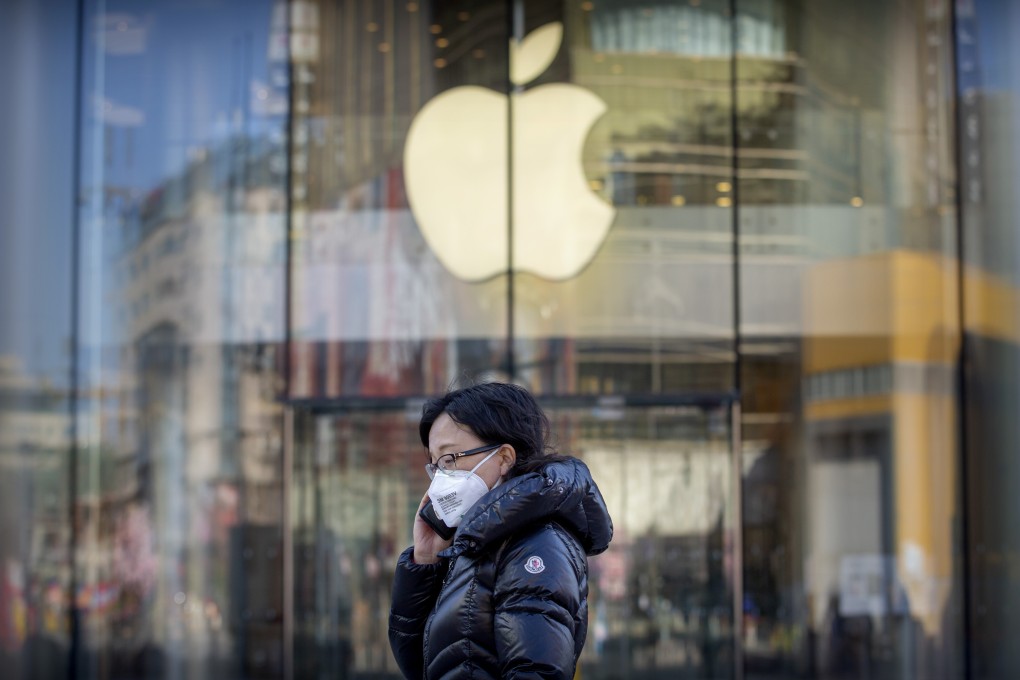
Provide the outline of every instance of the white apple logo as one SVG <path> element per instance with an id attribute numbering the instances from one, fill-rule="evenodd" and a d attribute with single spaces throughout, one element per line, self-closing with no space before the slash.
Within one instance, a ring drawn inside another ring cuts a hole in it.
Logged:
<path id="1" fill-rule="evenodd" d="M 590 129 L 607 107 L 595 94 L 575 85 L 546 84 L 511 98 L 478 86 L 461 86 L 439 94 L 423 107 L 410 126 L 404 153 L 405 184 L 411 209 L 429 246 L 448 270 L 463 280 L 477 281 L 505 271 L 508 263 L 507 196 L 508 109 L 512 106 L 513 132 L 513 263 L 516 270 L 529 271 L 545 278 L 563 280 L 577 275 L 592 258 L 606 236 L 615 214 L 613 208 L 590 191 L 581 166 L 582 148 Z M 519 46 L 511 44 L 511 81 L 524 86 L 543 72 L 555 57 L 562 39 L 562 24 L 550 23 L 530 33 Z"/>

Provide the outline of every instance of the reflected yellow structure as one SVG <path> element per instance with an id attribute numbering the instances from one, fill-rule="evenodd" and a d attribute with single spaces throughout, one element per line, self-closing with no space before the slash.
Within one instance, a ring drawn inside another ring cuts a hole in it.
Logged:
<path id="1" fill-rule="evenodd" d="M 804 417 L 809 432 L 826 428 L 826 436 L 853 437 L 856 429 L 878 427 L 877 434 L 889 442 L 883 447 L 858 454 L 870 457 L 888 456 L 892 460 L 876 462 L 883 475 L 871 481 L 884 487 L 857 490 L 873 494 L 885 517 L 893 519 L 889 534 L 872 549 L 895 560 L 895 580 L 885 584 L 890 599 L 897 598 L 901 588 L 910 604 L 904 610 L 919 618 L 927 635 L 940 636 L 952 633 L 943 629 L 943 613 L 953 590 L 958 550 L 950 539 L 960 514 L 957 448 L 958 432 L 955 368 L 959 353 L 959 270 L 956 261 L 935 255 L 910 251 L 894 251 L 843 260 L 828 261 L 809 270 L 805 280 L 805 317 L 804 378 L 808 386 Z M 814 583 L 816 603 L 824 603 L 835 573 Z M 817 439 L 808 443 L 809 467 L 826 454 Z M 808 492 L 814 503 L 824 505 L 826 500 Z M 849 465 L 856 457 L 848 451 L 843 459 Z M 823 559 L 813 553 L 808 559 Z"/>

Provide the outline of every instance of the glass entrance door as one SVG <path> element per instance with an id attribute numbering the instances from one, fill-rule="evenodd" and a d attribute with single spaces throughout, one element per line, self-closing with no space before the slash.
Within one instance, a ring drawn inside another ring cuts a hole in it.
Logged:
<path id="1" fill-rule="evenodd" d="M 607 552 L 590 560 L 589 635 L 579 670 L 584 678 L 730 678 L 733 673 L 733 591 L 735 518 L 732 485 L 730 405 L 723 401 L 685 405 L 639 406 L 603 401 L 546 404 L 558 450 L 581 458 L 590 468 L 605 497 L 615 524 L 615 537 Z M 398 554 L 411 543 L 413 514 L 429 483 L 423 467 L 426 455 L 416 433 L 421 401 L 411 400 L 298 412 L 295 418 L 293 476 L 290 491 L 293 566 L 294 678 L 363 678 L 400 677 L 387 643 L 387 620 L 392 576 Z"/>

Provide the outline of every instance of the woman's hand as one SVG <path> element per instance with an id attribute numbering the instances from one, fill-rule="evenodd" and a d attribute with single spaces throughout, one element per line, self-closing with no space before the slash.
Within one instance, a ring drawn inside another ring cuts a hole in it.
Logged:
<path id="1" fill-rule="evenodd" d="M 419 513 L 428 501 L 427 493 L 420 502 L 418 510 L 415 514 L 413 529 L 414 545 L 414 552 L 413 559 L 416 564 L 432 564 L 438 562 L 437 553 L 452 545 L 452 539 L 444 540 L 423 520 Z"/>

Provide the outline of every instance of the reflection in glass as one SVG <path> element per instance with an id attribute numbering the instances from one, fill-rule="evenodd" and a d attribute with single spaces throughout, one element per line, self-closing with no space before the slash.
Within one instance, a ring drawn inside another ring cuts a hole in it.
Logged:
<path id="1" fill-rule="evenodd" d="M 72 581 L 68 567 L 71 527 L 70 464 L 73 439 L 71 412 L 73 332 L 71 318 L 73 211 L 75 37 L 79 18 L 77 4 L 48 0 L 14 0 L 0 4 L 0 92 L 5 95 L 0 106 L 0 271 L 0 675 L 12 678 L 65 677 L 71 638 Z"/>
<path id="2" fill-rule="evenodd" d="M 593 560 L 589 643 L 582 657 L 582 675 L 593 678 L 635 678 L 680 677 L 719 679 L 733 676 L 733 533 L 736 528 L 731 493 L 731 459 L 727 409 L 721 405 L 704 409 L 683 407 L 554 411 L 556 427 L 564 436 L 567 450 L 580 452 L 604 494 L 614 522 L 614 539 L 607 553 Z"/>
<path id="3" fill-rule="evenodd" d="M 1008 633 L 1017 628 L 1020 596 L 1016 565 L 1020 563 L 1020 530 L 1015 505 L 1020 475 L 1016 453 L 1020 445 L 1017 415 L 1020 410 L 1020 323 L 1018 296 L 1020 265 L 1020 198 L 1015 183 L 1020 145 L 1020 58 L 1016 36 L 1020 28 L 1020 8 L 1014 3 L 979 0 L 956 3 L 960 162 L 963 236 L 965 345 L 963 361 L 968 370 L 964 377 L 967 495 L 967 521 L 970 606 L 968 624 L 972 637 L 969 672 L 975 677 L 1010 677 L 1020 674 L 1020 650 Z"/>
<path id="4" fill-rule="evenodd" d="M 282 667 L 280 420 L 278 359 L 282 356 L 286 161 L 284 128 L 288 87 L 286 54 L 273 51 L 286 30 L 284 7 L 268 1 L 194 4 L 113 2 L 85 3 L 82 98 L 81 223 L 78 426 L 81 461 L 75 511 L 79 535 L 76 554 L 82 644 L 75 668 L 82 677 L 248 677 L 278 674 Z"/>
<path id="5" fill-rule="evenodd" d="M 726 2 L 676 2 L 642 6 L 621 2 L 565 3 L 560 8 L 544 3 L 525 3 L 525 32 L 533 32 L 552 19 L 564 23 L 564 46 L 537 88 L 525 90 L 521 97 L 534 96 L 547 83 L 564 83 L 601 101 L 604 109 L 585 140 L 580 160 L 588 191 L 613 209 L 613 224 L 576 276 L 565 280 L 525 271 L 514 279 L 514 326 L 516 361 L 520 376 L 536 390 L 552 393 L 633 394 L 724 391 L 732 388 L 734 321 L 731 298 L 733 289 L 731 166 L 729 35 Z M 515 230 L 515 249 L 531 259 L 556 244 L 551 238 L 527 238 Z M 566 193 L 576 169 L 564 162 L 556 184 L 557 192 Z M 549 116 L 541 121 L 521 122 L 547 129 Z M 586 233 L 595 227 L 590 224 L 577 227 Z M 563 129 L 583 129 L 563 121 Z M 527 192 L 527 186 L 514 187 L 514 192 Z M 529 141 L 522 131 L 519 144 Z"/>
<path id="6" fill-rule="evenodd" d="M 740 222 L 744 480 L 744 644 L 747 673 L 777 678 L 800 672 L 815 677 L 959 677 L 962 645 L 959 536 L 957 408 L 954 372 L 959 335 L 950 82 L 950 2 L 815 2 L 808 8 L 780 2 L 737 1 L 737 196 Z M 764 36 L 782 36 L 783 50 L 769 54 L 759 49 Z"/>
<path id="7" fill-rule="evenodd" d="M 293 271 L 291 294 L 293 329 L 291 396 L 298 398 L 417 395 L 442 391 L 457 378 L 507 370 L 506 342 L 507 326 L 505 262 L 484 272 L 484 282 L 467 284 L 445 267 L 410 210 L 405 152 L 414 121 L 428 101 L 464 86 L 491 92 L 494 99 L 507 90 L 507 9 L 505 3 L 476 1 L 453 3 L 299 2 L 298 24 L 310 47 L 295 54 L 292 187 Z M 465 198 L 479 192 L 459 175 L 449 175 L 443 165 L 457 141 L 439 145 L 415 163 L 415 176 L 440 182 L 444 190 Z M 478 117 L 477 143 L 496 145 L 506 136 Z M 487 237 L 483 246 L 505 243 L 505 232 Z M 499 158 L 482 158 L 482 165 L 498 173 Z M 437 209 L 454 212 L 458 204 L 446 202 Z M 469 253 L 471 262 L 483 262 L 483 253 Z M 490 215 L 498 206 L 483 206 Z"/>

